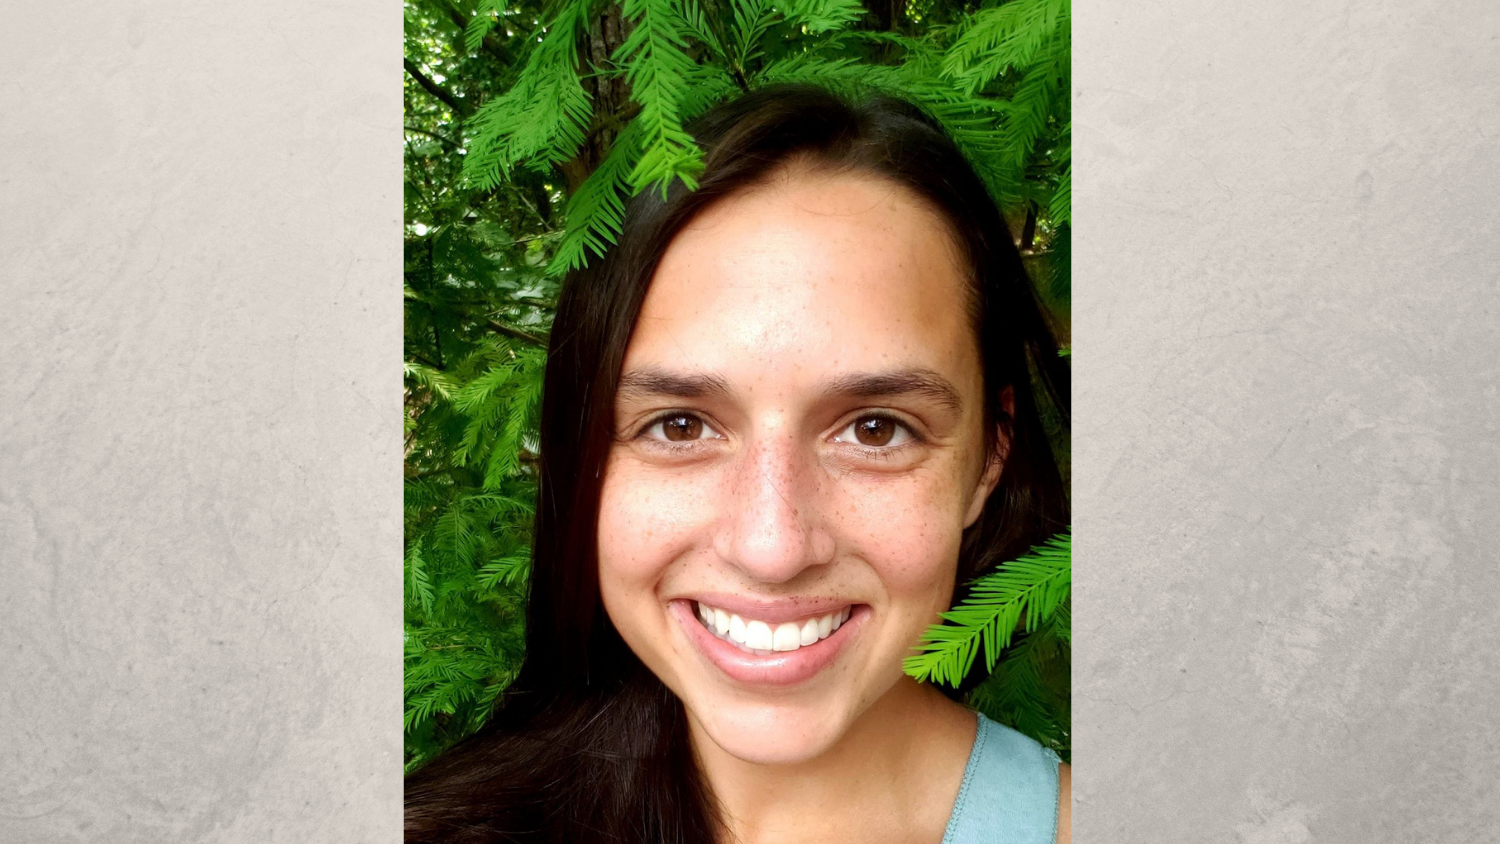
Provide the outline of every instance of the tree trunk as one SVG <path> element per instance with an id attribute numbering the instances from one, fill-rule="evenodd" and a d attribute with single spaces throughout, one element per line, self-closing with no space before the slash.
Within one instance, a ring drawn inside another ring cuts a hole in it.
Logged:
<path id="1" fill-rule="evenodd" d="M 566 179 L 569 195 L 576 191 L 607 155 L 619 133 L 625 113 L 630 109 L 629 87 L 623 75 L 602 75 L 614 67 L 610 58 L 629 34 L 630 26 L 621 16 L 619 4 L 611 2 L 591 18 L 579 54 L 587 60 L 580 69 L 580 76 L 590 73 L 589 63 L 602 72 L 582 79 L 582 83 L 593 104 L 594 117 L 584 143 L 576 156 L 559 166 Z"/>

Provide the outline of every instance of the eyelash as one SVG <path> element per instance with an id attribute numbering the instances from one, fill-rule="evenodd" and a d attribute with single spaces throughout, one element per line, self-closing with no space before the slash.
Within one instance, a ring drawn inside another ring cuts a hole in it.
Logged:
<path id="1" fill-rule="evenodd" d="M 889 413 L 869 412 L 852 419 L 850 425 L 872 418 L 888 421 L 905 430 L 911 440 L 901 445 L 878 447 L 862 445 L 856 442 L 844 442 L 864 456 L 880 460 L 890 460 L 895 454 L 913 446 L 921 444 L 926 441 L 912 425 Z M 686 442 L 671 442 L 646 436 L 647 432 L 662 422 L 684 416 L 697 419 L 709 428 L 707 421 L 698 414 L 688 411 L 672 410 L 657 414 L 644 423 L 633 436 L 632 440 L 650 439 L 653 447 L 665 450 L 674 454 L 683 454 L 697 449 L 701 440 Z"/>
<path id="2" fill-rule="evenodd" d="M 707 422 L 697 414 L 684 411 L 666 411 L 653 417 L 643 424 L 633 436 L 633 440 L 649 439 L 653 447 L 674 454 L 683 454 L 697 449 L 700 440 L 688 442 L 674 442 L 645 436 L 649 431 L 657 425 L 671 419 L 685 416 L 699 419 L 708 428 Z"/>

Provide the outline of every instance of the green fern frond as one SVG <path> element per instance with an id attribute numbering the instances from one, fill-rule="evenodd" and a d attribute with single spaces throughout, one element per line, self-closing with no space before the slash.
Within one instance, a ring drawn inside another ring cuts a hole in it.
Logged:
<path id="1" fill-rule="evenodd" d="M 546 270 L 549 276 L 556 277 L 587 264 L 586 249 L 601 257 L 615 243 L 621 231 L 625 203 L 631 194 L 630 175 L 641 153 L 642 125 L 633 120 L 617 137 L 608 155 L 568 200 L 566 208 L 567 231 Z"/>
<path id="2" fill-rule="evenodd" d="M 443 399 L 451 399 L 458 388 L 457 384 L 450 375 L 433 367 L 408 361 L 403 361 L 403 372 L 406 377 L 427 388 Z"/>
<path id="3" fill-rule="evenodd" d="M 621 233 L 625 204 L 637 191 L 630 178 L 641 156 L 646 127 L 637 117 L 620 132 L 606 157 L 569 199 L 566 208 L 567 230 L 545 271 L 548 278 L 558 278 L 576 268 L 587 266 L 590 256 L 603 256 Z M 689 121 L 739 89 L 723 67 L 704 65 L 690 68 L 685 75 L 686 91 L 678 105 L 681 121 Z"/>
<path id="4" fill-rule="evenodd" d="M 857 97 L 873 92 L 886 92 L 899 90 L 905 77 L 901 68 L 860 62 L 850 58 L 828 58 L 812 53 L 804 53 L 770 62 L 755 75 L 753 82 L 755 87 L 779 83 L 813 83 L 844 96 Z"/>
<path id="5" fill-rule="evenodd" d="M 476 548 L 476 535 L 470 517 L 462 507 L 455 506 L 447 509 L 438 519 L 434 527 L 434 534 L 439 543 L 437 549 L 460 561 L 466 567 L 472 566 Z"/>
<path id="6" fill-rule="evenodd" d="M 1070 0 L 1012 0 L 998 6 L 980 11 L 970 19 L 944 59 L 943 72 L 954 80 L 960 89 L 973 94 L 1010 68 L 1020 68 L 1031 64 L 1044 45 L 1058 41 L 1067 41 Z"/>
<path id="7" fill-rule="evenodd" d="M 1058 225 L 1069 224 L 1071 220 L 1070 212 L 1071 192 L 1071 164 L 1069 164 L 1063 174 L 1060 182 L 1049 203 L 1049 213 L 1053 222 Z"/>
<path id="8" fill-rule="evenodd" d="M 476 187 L 487 190 L 503 182 L 514 165 L 523 160 L 535 166 L 546 166 L 571 158 L 581 146 L 593 116 L 593 106 L 574 69 L 576 58 L 575 42 L 587 18 L 589 0 L 575 0 L 564 6 L 541 42 L 533 47 L 514 85 L 502 95 L 487 102 L 468 122 L 468 131 L 472 138 L 462 166 L 463 177 Z"/>
<path id="9" fill-rule="evenodd" d="M 971 669 L 979 650 L 984 650 L 986 671 L 992 670 L 1001 651 L 1007 646 L 1016 627 L 1021 623 L 1029 633 L 1054 612 L 1070 592 L 1071 533 L 1058 534 L 1015 560 L 1005 563 L 974 581 L 967 597 L 955 608 L 940 615 L 948 624 L 930 626 L 903 665 L 906 673 L 918 679 L 958 686 Z"/>
<path id="10" fill-rule="evenodd" d="M 506 407 L 500 433 L 491 448 L 485 469 L 484 488 L 488 491 L 497 490 L 502 480 L 517 471 L 520 447 L 523 435 L 537 427 L 543 383 L 543 373 L 546 362 L 546 350 L 533 349 L 527 351 L 517 364 L 515 370 L 518 389 L 512 392 Z"/>
<path id="11" fill-rule="evenodd" d="M 710 25 L 698 0 L 680 0 L 680 11 L 684 23 L 692 35 L 711 50 L 713 57 L 721 61 L 728 61 L 728 51 Z"/>
<path id="12" fill-rule="evenodd" d="M 435 597 L 435 592 L 422 553 L 421 545 L 417 543 L 412 545 L 405 556 L 404 565 L 406 577 L 406 598 L 409 606 L 419 607 L 426 616 L 432 614 Z"/>
<path id="13" fill-rule="evenodd" d="M 478 0 L 474 17 L 466 24 L 464 36 L 466 49 L 471 53 L 477 51 L 482 43 L 484 36 L 488 34 L 498 20 L 499 15 L 503 13 L 505 8 L 504 0 Z"/>
<path id="14" fill-rule="evenodd" d="M 811 34 L 822 34 L 842 29 L 864 16 L 865 8 L 859 0 L 783 0 L 780 4 L 786 20 L 790 23 L 803 26 Z"/>
<path id="15" fill-rule="evenodd" d="M 1070 662 L 1066 641 L 1059 633 L 1055 616 L 1035 632 L 1024 637 L 1009 649 L 991 674 L 968 694 L 966 702 L 996 721 L 1019 730 L 1063 754 L 1067 754 L 1070 747 L 1068 724 L 1070 685 L 1068 670 Z"/>
<path id="16" fill-rule="evenodd" d="M 482 588 L 493 589 L 500 584 L 510 587 L 515 587 L 530 580 L 531 559 L 529 554 L 517 554 L 494 560 L 484 565 L 478 572 L 478 582 Z"/>
<path id="17" fill-rule="evenodd" d="M 673 178 L 679 178 L 691 189 L 697 189 L 697 177 L 703 170 L 702 152 L 681 124 L 680 104 L 686 89 L 686 78 L 694 64 L 686 53 L 689 28 L 672 0 L 625 0 L 621 9 L 623 16 L 634 23 L 633 29 L 611 58 L 625 67 L 632 99 L 642 107 L 635 120 L 643 126 L 642 152 L 628 178 L 637 192 L 653 185 L 659 188 L 664 199 Z"/>
<path id="18" fill-rule="evenodd" d="M 1066 39 L 1059 39 L 1049 44 L 1035 64 L 1027 69 L 1010 101 L 1011 106 L 1001 134 L 1008 162 L 1013 166 L 1020 167 L 1029 156 L 1037 140 L 1053 113 L 1053 107 L 1059 96 L 1066 95 L 1071 62 L 1069 45 Z"/>
<path id="19" fill-rule="evenodd" d="M 734 67 L 743 72 L 747 71 L 751 62 L 764 54 L 759 48 L 761 39 L 780 15 L 768 0 L 731 0 L 733 14 L 730 34 L 729 57 Z"/>

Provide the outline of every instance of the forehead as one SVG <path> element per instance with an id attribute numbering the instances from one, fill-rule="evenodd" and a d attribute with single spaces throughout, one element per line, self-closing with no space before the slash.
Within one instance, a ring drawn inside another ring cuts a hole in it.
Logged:
<path id="1" fill-rule="evenodd" d="M 976 347 L 963 303 L 968 285 L 964 263 L 947 223 L 923 197 L 894 182 L 867 174 L 814 174 L 803 171 L 727 197 L 704 209 L 674 237 L 657 268 L 627 353 L 627 363 L 667 363 L 680 367 L 728 369 L 755 363 L 849 370 L 883 364 L 919 364 L 952 371 L 978 365 Z"/>

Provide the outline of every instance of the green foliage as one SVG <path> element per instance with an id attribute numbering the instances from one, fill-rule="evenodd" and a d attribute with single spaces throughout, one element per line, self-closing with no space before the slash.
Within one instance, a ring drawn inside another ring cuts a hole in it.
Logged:
<path id="1" fill-rule="evenodd" d="M 1031 549 L 1031 553 L 1001 565 L 973 581 L 968 595 L 957 607 L 940 615 L 950 624 L 931 626 L 917 647 L 918 654 L 905 659 L 905 671 L 920 680 L 931 680 L 956 686 L 969 674 L 979 650 L 985 653 L 985 672 L 992 671 L 999 654 L 1007 647 L 1019 623 L 1027 634 L 1036 631 L 1042 621 L 1052 618 L 1070 592 L 1070 534 L 1064 532 Z"/>
<path id="2" fill-rule="evenodd" d="M 702 172 L 702 153 L 682 126 L 681 102 L 684 97 L 693 63 L 686 53 L 690 29 L 674 0 L 623 0 L 622 14 L 635 24 L 625 41 L 615 51 L 611 59 L 626 68 L 625 77 L 632 92 L 632 99 L 642 107 L 635 120 L 643 130 L 643 150 L 629 176 L 632 189 L 639 191 L 653 184 L 659 187 L 664 199 L 673 178 L 680 178 L 688 187 L 696 189 L 695 175 Z"/>
<path id="3" fill-rule="evenodd" d="M 930 626 L 903 667 L 914 678 L 958 686 L 972 671 L 979 652 L 984 652 L 984 671 L 990 677 L 970 694 L 969 702 L 994 719 L 1046 740 L 1061 752 L 1068 752 L 1066 720 L 1057 718 L 1058 698 L 1055 678 L 1042 679 L 1051 669 L 1067 667 L 1065 644 L 1070 641 L 1071 533 L 1062 533 L 1031 549 L 1030 553 L 1000 565 L 974 580 L 961 604 L 940 616 L 947 623 Z M 1011 644 L 1017 631 L 1025 635 L 1016 645 Z"/>
<path id="4" fill-rule="evenodd" d="M 406 35 L 406 420 L 406 755 L 408 768 L 419 765 L 479 726 L 524 657 L 524 620 L 535 496 L 536 426 L 547 340 L 561 276 L 605 252 L 619 237 L 625 200 L 643 190 L 665 190 L 675 178 L 693 187 L 703 158 L 683 126 L 710 107 L 747 90 L 778 82 L 808 81 L 850 94 L 889 92 L 912 99 L 935 116 L 969 157 L 1016 229 L 1028 267 L 1064 331 L 1069 287 L 1069 0 L 1008 0 L 976 6 L 952 0 L 911 0 L 889 25 L 855 0 L 463 0 L 405 0 Z M 1067 538 L 987 574 L 915 654 L 918 676 L 955 683 L 983 653 L 990 677 L 972 692 L 969 703 L 1065 752 L 1067 748 Z M 1066 466 L 1066 432 L 1054 423 L 1060 457 Z"/>

